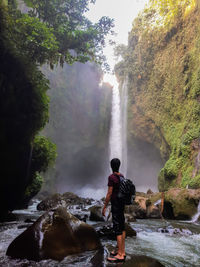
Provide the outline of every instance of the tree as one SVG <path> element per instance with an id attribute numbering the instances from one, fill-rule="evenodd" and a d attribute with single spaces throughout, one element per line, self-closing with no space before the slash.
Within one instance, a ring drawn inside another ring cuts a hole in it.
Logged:
<path id="1" fill-rule="evenodd" d="M 104 63 L 104 66 L 107 66 L 102 52 L 105 45 L 105 36 L 110 33 L 113 26 L 113 20 L 107 17 L 102 17 L 99 22 L 94 24 L 85 17 L 85 13 L 88 9 L 88 4 L 96 2 L 93 0 L 52 0 L 48 1 L 30 0 L 25 0 L 25 2 L 29 8 L 28 14 L 23 14 L 18 11 L 12 12 L 12 15 L 15 19 L 15 24 L 13 28 L 13 37 L 22 51 L 31 57 L 31 60 L 40 64 L 48 63 L 53 67 L 54 64 L 59 62 L 62 66 L 64 62 L 71 64 L 76 61 L 84 62 L 89 61 L 95 61 L 99 63 Z"/>

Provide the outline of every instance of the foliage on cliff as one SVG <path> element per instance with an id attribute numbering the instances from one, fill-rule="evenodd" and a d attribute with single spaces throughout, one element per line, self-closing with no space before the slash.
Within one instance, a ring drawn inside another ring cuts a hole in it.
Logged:
<path id="1" fill-rule="evenodd" d="M 199 172 L 200 164 L 199 160 L 200 150 L 200 105 L 199 101 L 200 93 L 200 44 L 200 33 L 199 10 L 198 1 L 173 1 L 175 5 L 168 5 L 171 1 L 152 1 L 154 3 L 144 10 L 134 21 L 132 30 L 129 35 L 129 40 L 128 47 L 123 50 L 123 60 L 116 65 L 116 72 L 121 79 L 128 74 L 129 80 L 129 97 L 130 101 L 129 106 L 129 128 L 130 138 L 136 137 L 153 144 L 160 149 L 161 156 L 167 161 L 159 176 L 159 190 L 163 191 L 171 187 L 181 187 L 200 188 L 200 176 Z M 154 9 L 156 4 L 163 8 Z M 173 7 L 174 13 L 169 9 Z"/>
<path id="2" fill-rule="evenodd" d="M 0 72 L 0 103 L 1 129 L 0 134 L 1 158 L 0 205 L 0 217 L 3 217 L 6 212 L 20 206 L 36 194 L 42 184 L 42 180 L 39 172 L 43 172 L 47 169 L 47 165 L 55 159 L 56 154 L 54 145 L 46 139 L 36 136 L 43 128 L 48 120 L 49 115 L 48 110 L 49 99 L 45 92 L 49 89 L 49 83 L 37 66 L 48 62 L 52 68 L 54 63 L 59 63 L 62 65 L 65 61 L 69 63 L 76 61 L 83 61 L 92 60 L 101 61 L 101 54 L 102 50 L 100 46 L 104 44 L 104 39 L 106 34 L 110 33 L 112 25 L 112 20 L 106 17 L 102 18 L 97 24 L 93 24 L 85 18 L 84 14 L 90 1 L 63 1 L 59 0 L 55 1 L 26 1 L 30 8 L 27 14 L 23 14 L 17 7 L 17 1 L 13 0 L 11 1 L 4 1 L 0 3 L 0 57 L 1 61 Z"/>

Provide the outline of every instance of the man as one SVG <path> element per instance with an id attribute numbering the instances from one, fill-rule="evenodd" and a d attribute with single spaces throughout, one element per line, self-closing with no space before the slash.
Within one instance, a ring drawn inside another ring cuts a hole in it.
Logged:
<path id="1" fill-rule="evenodd" d="M 123 176 L 123 175 L 119 173 L 120 161 L 118 158 L 113 158 L 110 163 L 113 174 L 110 175 L 108 179 L 108 190 L 105 201 L 104 206 L 102 211 L 102 215 L 105 216 L 106 208 L 110 200 L 111 202 L 111 210 L 112 214 L 113 228 L 115 232 L 117 240 L 117 245 L 118 249 L 117 252 L 111 252 L 111 256 L 107 260 L 111 262 L 124 262 L 126 257 L 125 254 L 125 235 L 126 237 L 125 228 L 124 207 L 124 203 L 120 201 L 117 197 L 119 189 L 120 177 L 118 176 Z"/>

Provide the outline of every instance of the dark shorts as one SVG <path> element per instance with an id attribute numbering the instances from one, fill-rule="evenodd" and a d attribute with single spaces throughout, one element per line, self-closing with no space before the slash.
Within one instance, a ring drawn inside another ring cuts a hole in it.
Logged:
<path id="1" fill-rule="evenodd" d="M 125 225 L 124 208 L 124 204 L 120 202 L 117 200 L 111 202 L 112 222 L 113 220 L 113 229 L 116 235 L 121 235 L 122 233 L 125 229 Z"/>

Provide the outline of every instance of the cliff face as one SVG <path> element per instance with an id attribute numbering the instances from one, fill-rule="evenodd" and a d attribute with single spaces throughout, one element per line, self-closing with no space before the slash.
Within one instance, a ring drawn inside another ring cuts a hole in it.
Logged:
<path id="1" fill-rule="evenodd" d="M 161 191 L 169 189 L 171 187 L 180 187 L 199 188 L 200 186 L 200 85 L 200 9 L 196 6 L 188 16 L 183 15 L 175 18 L 174 23 L 169 27 L 159 26 L 152 26 L 152 20 L 156 21 L 156 17 L 155 12 L 151 9 L 147 10 L 136 19 L 133 25 L 133 28 L 129 35 L 129 42 L 127 50 L 123 55 L 123 61 L 116 66 L 116 72 L 121 81 L 127 74 L 129 78 L 129 141 L 130 143 L 137 139 L 154 145 L 160 152 L 160 154 L 166 163 L 160 171 L 158 181 L 158 186 Z"/>

